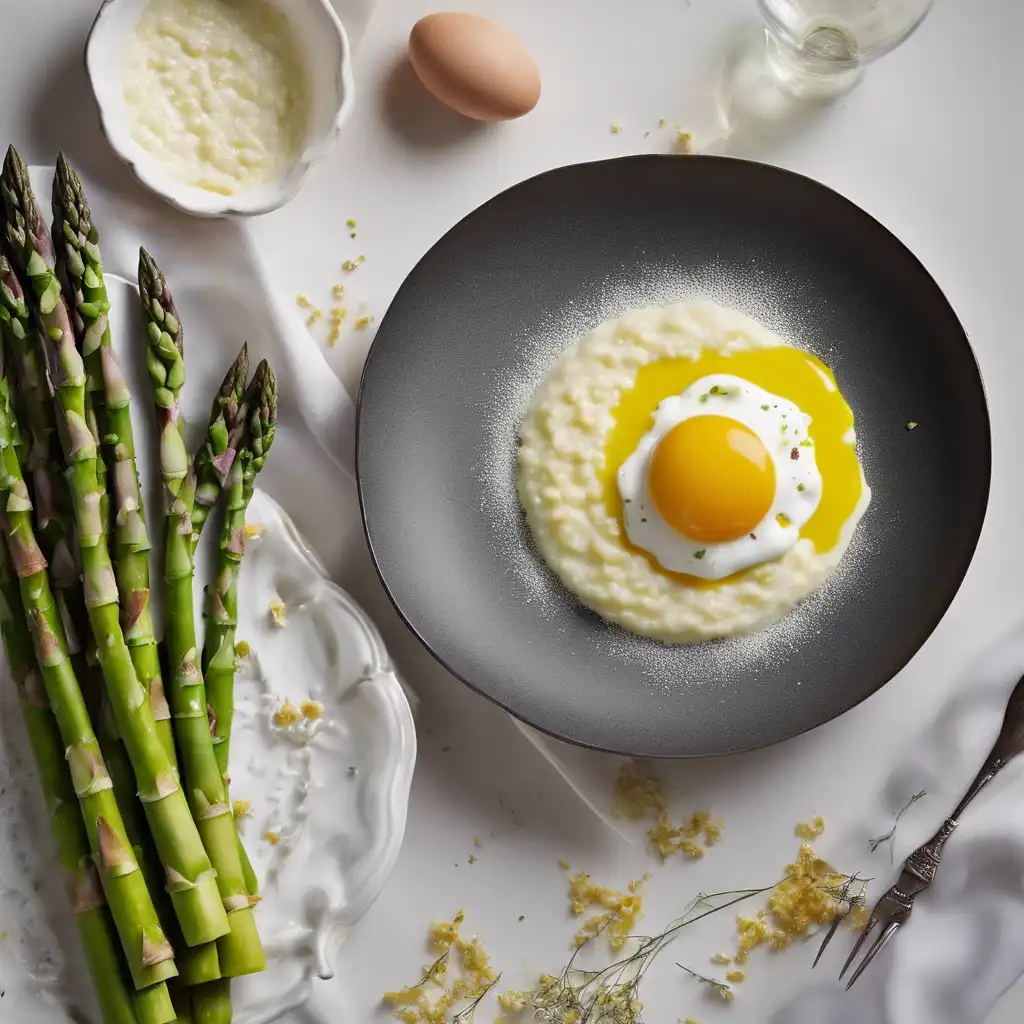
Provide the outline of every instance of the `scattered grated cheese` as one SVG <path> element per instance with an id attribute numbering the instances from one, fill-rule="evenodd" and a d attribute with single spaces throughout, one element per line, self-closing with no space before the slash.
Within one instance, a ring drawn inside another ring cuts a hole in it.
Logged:
<path id="1" fill-rule="evenodd" d="M 466 940 L 459 934 L 465 913 L 461 910 L 451 921 L 432 924 L 429 934 L 429 946 L 439 957 L 424 969 L 422 977 L 415 985 L 385 993 L 383 999 L 393 1008 L 394 1018 L 406 1024 L 443 1024 L 460 1015 L 448 1013 L 460 1002 L 478 1000 L 494 986 L 498 977 L 478 935 Z"/>
<path id="2" fill-rule="evenodd" d="M 235 653 L 240 658 L 248 658 L 252 653 L 251 647 L 247 641 L 243 640 L 237 643 L 235 647 Z"/>
<path id="3" fill-rule="evenodd" d="M 357 221 L 353 218 L 348 218 L 346 222 L 347 226 L 351 228 L 357 228 Z"/>
<path id="4" fill-rule="evenodd" d="M 744 971 L 738 969 L 727 972 L 725 976 L 727 981 L 731 983 L 742 983 L 745 979 L 745 975 Z"/>
<path id="5" fill-rule="evenodd" d="M 483 848 L 485 842 L 478 836 L 474 836 L 473 841 L 475 847 L 479 849 Z"/>
<path id="6" fill-rule="evenodd" d="M 813 817 L 810 822 L 802 822 L 798 823 L 794 830 L 797 837 L 809 840 L 815 839 L 821 836 L 825 829 L 825 820 L 821 815 Z"/>
<path id="7" fill-rule="evenodd" d="M 610 129 L 612 134 L 620 134 L 623 130 L 622 125 L 617 122 L 611 122 Z"/>
<path id="8" fill-rule="evenodd" d="M 296 303 L 299 308 L 304 309 L 308 309 L 313 308 L 310 300 L 304 292 L 296 296 Z"/>
<path id="9" fill-rule="evenodd" d="M 270 617 L 274 625 L 280 628 L 284 628 L 287 624 L 286 605 L 281 599 L 277 598 L 271 601 L 268 609 Z"/>
<path id="10" fill-rule="evenodd" d="M 303 718 L 309 721 L 314 721 L 319 720 L 322 716 L 324 711 L 324 707 L 319 701 L 311 700 L 301 702 L 300 709 Z"/>
<path id="11" fill-rule="evenodd" d="M 356 329 L 365 329 L 372 323 L 374 318 L 371 316 L 368 315 L 360 317 L 355 320 L 354 325 Z"/>
<path id="12" fill-rule="evenodd" d="M 276 711 L 272 717 L 273 724 L 281 728 L 286 728 L 296 724 L 302 720 L 302 714 L 287 698 L 283 705 Z"/>
<path id="13" fill-rule="evenodd" d="M 710 847 L 721 839 L 723 826 L 721 822 L 713 818 L 709 811 L 696 812 L 678 826 L 673 826 L 670 821 L 668 804 L 662 780 L 654 776 L 640 776 L 628 764 L 621 769 L 613 790 L 612 815 L 636 821 L 654 817 L 655 822 L 648 831 L 648 839 L 664 861 L 678 852 L 688 859 L 697 860 L 704 856 L 704 847 Z M 703 847 L 698 843 L 698 839 L 703 842 Z"/>
<path id="14" fill-rule="evenodd" d="M 729 965 L 732 961 L 731 957 L 722 953 L 716 953 L 711 958 L 711 963 L 722 965 Z"/>
<path id="15" fill-rule="evenodd" d="M 281 840 L 279 833 L 272 831 L 265 831 L 262 836 L 263 839 L 272 846 L 277 846 Z"/>
<path id="16" fill-rule="evenodd" d="M 314 325 L 322 318 L 323 312 L 320 308 L 315 308 L 306 319 L 306 325 L 310 327 Z"/>
<path id="17" fill-rule="evenodd" d="M 688 132 L 677 131 L 676 145 L 680 152 L 689 154 L 693 152 L 692 134 Z"/>
<path id="18" fill-rule="evenodd" d="M 570 870 L 571 866 L 570 862 L 564 859 L 558 860 L 558 867 L 564 871 Z"/>
<path id="19" fill-rule="evenodd" d="M 590 907 L 597 906 L 603 908 L 600 912 L 589 917 L 574 938 L 574 947 L 579 948 L 601 933 L 607 933 L 611 948 L 616 951 L 622 948 L 626 940 L 633 934 L 637 920 L 642 913 L 643 899 L 639 892 L 648 876 L 629 883 L 626 891 L 617 891 L 593 882 L 588 873 L 579 873 L 569 878 L 569 900 L 571 913 L 575 916 L 582 916 Z"/>
<path id="20" fill-rule="evenodd" d="M 334 298 L 340 299 L 344 297 L 345 291 L 345 285 L 342 283 L 337 283 L 332 286 L 332 294 Z"/>
<path id="21" fill-rule="evenodd" d="M 261 524 L 254 522 L 246 522 L 244 529 L 244 531 L 246 538 L 253 539 L 260 537 L 263 532 L 263 527 Z"/>
<path id="22" fill-rule="evenodd" d="M 349 273 L 353 272 L 358 266 L 358 262 L 349 259 L 342 262 L 342 268 L 345 272 Z"/>
<path id="23" fill-rule="evenodd" d="M 658 128 L 662 128 L 666 127 L 667 123 L 666 118 L 660 118 L 658 122 Z"/>
<path id="24" fill-rule="evenodd" d="M 807 842 L 801 844 L 796 861 L 785 868 L 785 877 L 771 893 L 768 909 L 759 911 L 755 917 L 738 916 L 737 920 L 738 950 L 734 958 L 736 964 L 744 964 L 751 950 L 765 944 L 778 951 L 787 948 L 794 937 L 805 937 L 812 927 L 831 923 L 842 908 L 837 895 L 848 881 L 847 877 L 835 871 L 827 861 L 817 857 Z M 853 906 L 848 917 L 852 928 L 862 927 L 866 920 L 866 907 Z M 853 895 L 864 895 L 862 889 Z"/>
<path id="25" fill-rule="evenodd" d="M 246 799 L 237 799 L 232 801 L 232 810 L 233 816 L 236 821 L 240 821 L 247 818 L 252 817 L 252 804 L 250 800 Z"/>

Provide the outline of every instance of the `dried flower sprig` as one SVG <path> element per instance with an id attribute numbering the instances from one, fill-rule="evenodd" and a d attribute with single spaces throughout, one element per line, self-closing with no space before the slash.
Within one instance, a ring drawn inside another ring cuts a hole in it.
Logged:
<path id="1" fill-rule="evenodd" d="M 876 852 L 881 845 L 888 843 L 891 863 L 894 859 L 893 842 L 900 819 L 915 803 L 927 796 L 927 791 L 921 790 L 911 796 L 907 803 L 899 810 L 890 829 L 882 835 L 869 840 L 871 853 Z"/>

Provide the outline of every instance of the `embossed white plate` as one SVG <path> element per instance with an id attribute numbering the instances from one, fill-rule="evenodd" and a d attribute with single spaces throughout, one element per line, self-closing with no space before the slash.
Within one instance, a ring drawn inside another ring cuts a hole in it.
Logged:
<path id="1" fill-rule="evenodd" d="M 349 596 L 330 581 L 323 566 L 279 504 L 258 489 L 247 519 L 263 528 L 249 543 L 241 571 L 238 640 L 247 640 L 254 652 L 238 673 L 231 759 L 232 797 L 252 800 L 252 817 L 242 823 L 243 837 L 264 891 L 256 916 L 268 955 L 268 971 L 233 983 L 236 1024 L 268 1024 L 306 1001 L 317 978 L 329 978 L 345 931 L 365 912 L 383 887 L 401 846 L 416 748 L 415 731 L 408 701 L 375 625 Z M 90 989 L 56 865 L 46 819 L 13 688 L 5 669 L 0 674 L 0 993 L 0 1020 L 55 1024 L 95 1020 Z M 154 540 L 162 536 L 150 393 L 145 369 L 137 294 L 131 285 L 108 272 L 113 339 L 131 385 L 139 457 Z M 325 707 L 322 719 L 283 730 L 273 725 L 273 713 L 285 701 L 317 700 Z M 210 520 L 197 557 L 196 605 L 201 610 L 202 586 L 209 578 L 218 522 Z M 199 434 L 213 392 L 204 378 L 189 390 L 186 414 Z M 208 364 L 212 353 L 196 342 L 202 326 L 186 318 L 186 364 L 189 368 L 189 326 L 197 363 Z M 215 360 L 226 368 L 240 339 L 222 339 Z M 287 626 L 275 626 L 268 611 L 275 597 L 285 602 Z M 33 180 L 41 201 L 48 194 L 49 178 L 33 171 Z M 288 453 L 284 445 L 269 457 L 268 467 Z M 163 572 L 160 557 L 153 557 L 154 580 Z M 270 832 L 281 840 L 274 845 L 260 837 Z"/>

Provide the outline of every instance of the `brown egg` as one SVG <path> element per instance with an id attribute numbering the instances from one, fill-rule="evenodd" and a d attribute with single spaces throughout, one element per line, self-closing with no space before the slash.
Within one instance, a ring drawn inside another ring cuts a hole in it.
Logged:
<path id="1" fill-rule="evenodd" d="M 466 13 L 436 13 L 425 17 L 416 23 L 410 35 L 409 52 L 411 64 L 425 88 L 441 102 L 467 117 L 485 121 L 499 121 L 520 117 L 535 108 L 542 90 L 538 68 L 522 42 L 504 28 L 482 17 Z"/>

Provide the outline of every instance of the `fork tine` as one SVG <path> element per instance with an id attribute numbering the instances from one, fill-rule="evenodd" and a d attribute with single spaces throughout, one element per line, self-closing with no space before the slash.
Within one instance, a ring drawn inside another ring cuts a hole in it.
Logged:
<path id="1" fill-rule="evenodd" d="M 878 922 L 876 917 L 872 915 L 867 925 L 861 933 L 857 940 L 842 969 L 839 976 L 840 981 L 853 962 L 868 936 Z"/>
<path id="2" fill-rule="evenodd" d="M 846 991 L 848 991 L 876 956 L 892 937 L 900 926 L 899 921 L 893 921 L 886 926 L 868 952 L 865 957 L 852 976 L 846 986 Z"/>
<path id="3" fill-rule="evenodd" d="M 837 931 L 841 918 L 838 913 L 833 919 L 816 955 L 812 964 L 812 969 L 817 965 L 829 943 Z"/>

